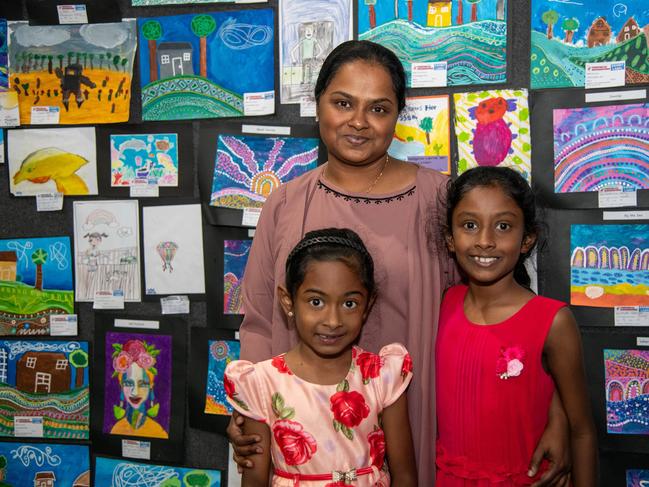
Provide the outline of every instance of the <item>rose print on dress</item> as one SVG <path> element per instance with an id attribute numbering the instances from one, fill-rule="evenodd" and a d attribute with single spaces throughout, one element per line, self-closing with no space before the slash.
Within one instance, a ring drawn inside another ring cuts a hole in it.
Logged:
<path id="1" fill-rule="evenodd" d="M 413 367 L 413 363 L 410 354 L 406 354 L 404 358 L 401 371 L 401 375 L 404 380 L 405 380 L 408 375 L 412 372 Z"/>
<path id="2" fill-rule="evenodd" d="M 349 391 L 349 384 L 347 380 L 343 380 L 337 387 L 337 392 L 330 397 L 331 409 L 334 415 L 333 424 L 335 431 L 341 431 L 349 440 L 353 440 L 354 435 L 351 428 L 359 425 L 369 414 L 369 408 L 362 394 L 355 391 Z"/>
<path id="3" fill-rule="evenodd" d="M 375 426 L 373 431 L 368 434 L 368 442 L 370 446 L 370 450 L 371 464 L 379 469 L 383 466 L 385 454 L 385 436 L 383 430 L 376 426 Z"/>
<path id="4" fill-rule="evenodd" d="M 223 381 L 225 391 L 227 396 L 232 399 L 235 403 L 248 412 L 249 407 L 242 401 L 236 397 L 237 395 L 234 383 L 230 380 L 226 374 L 224 374 Z"/>
<path id="5" fill-rule="evenodd" d="M 524 367 L 523 360 L 525 356 L 524 350 L 519 345 L 506 348 L 502 348 L 500 356 L 496 363 L 496 374 L 502 379 L 508 379 L 512 377 L 516 377 L 520 375 Z"/>
<path id="6" fill-rule="evenodd" d="M 285 355 L 280 355 L 275 357 L 274 357 L 271 362 L 271 363 L 279 372 L 284 374 L 293 375 L 289 368 L 288 367 L 285 360 Z"/>
<path id="7" fill-rule="evenodd" d="M 362 376 L 364 384 L 368 384 L 370 380 L 379 376 L 381 367 L 381 358 L 376 354 L 368 352 L 361 352 L 356 359 L 356 365 L 358 366 Z"/>
<path id="8" fill-rule="evenodd" d="M 317 445 L 316 441 L 312 435 L 304 430 L 302 425 L 294 421 L 286 420 L 281 420 L 274 423 L 273 428 L 273 432 L 274 438 L 282 454 L 287 465 L 300 465 L 309 461 L 317 450 Z"/>

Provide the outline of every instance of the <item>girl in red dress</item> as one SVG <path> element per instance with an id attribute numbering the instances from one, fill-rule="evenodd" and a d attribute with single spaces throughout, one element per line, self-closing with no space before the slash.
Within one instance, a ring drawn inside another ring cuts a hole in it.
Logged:
<path id="1" fill-rule="evenodd" d="M 509 487 L 529 485 L 538 480 L 546 465 L 535 475 L 528 471 L 529 461 L 546 425 L 550 404 L 556 387 L 568 417 L 573 465 L 572 481 L 575 487 L 596 487 L 597 454 L 596 437 L 587 392 L 579 330 L 571 312 L 564 303 L 536 295 L 529 289 L 530 280 L 523 263 L 534 248 L 539 231 L 533 192 L 523 177 L 513 170 L 499 167 L 480 167 L 465 172 L 450 184 L 447 196 L 446 243 L 462 271 L 466 284 L 453 287 L 446 292 L 442 305 L 436 348 L 436 391 L 438 434 L 436 487 Z"/>

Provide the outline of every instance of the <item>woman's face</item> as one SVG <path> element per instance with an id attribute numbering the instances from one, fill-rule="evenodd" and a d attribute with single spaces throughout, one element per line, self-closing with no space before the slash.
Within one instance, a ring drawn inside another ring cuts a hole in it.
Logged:
<path id="1" fill-rule="evenodd" d="M 388 71 L 380 65 L 360 60 L 355 60 L 340 67 L 327 88 L 322 94 L 318 103 L 318 113 L 321 137 L 329 152 L 329 161 L 355 165 L 366 165 L 383 159 L 392 140 L 398 115 L 398 103 Z"/>
<path id="2" fill-rule="evenodd" d="M 133 363 L 126 372 L 126 375 L 122 381 L 122 388 L 126 401 L 135 409 L 140 408 L 146 401 L 149 395 L 151 387 L 148 377 L 144 369 L 135 363 Z"/>

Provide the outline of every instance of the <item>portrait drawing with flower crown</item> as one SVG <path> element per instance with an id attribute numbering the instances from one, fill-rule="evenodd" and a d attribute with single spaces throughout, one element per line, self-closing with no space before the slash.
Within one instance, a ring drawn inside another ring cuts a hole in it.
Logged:
<path id="1" fill-rule="evenodd" d="M 162 335 L 110 332 L 106 333 L 105 353 L 105 389 L 103 430 L 105 434 L 167 439 L 169 435 L 171 408 L 171 351 L 172 341 L 171 336 Z"/>

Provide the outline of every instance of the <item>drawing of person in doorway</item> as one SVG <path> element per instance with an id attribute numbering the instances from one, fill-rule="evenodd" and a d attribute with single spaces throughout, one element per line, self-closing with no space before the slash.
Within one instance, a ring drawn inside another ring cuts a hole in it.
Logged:
<path id="1" fill-rule="evenodd" d="M 293 64 L 301 63 L 302 69 L 302 83 L 312 83 L 316 80 L 320 65 L 322 64 L 321 56 L 324 54 L 324 50 L 315 35 L 315 23 L 305 23 L 300 25 L 300 39 L 291 50 L 291 60 Z"/>
<path id="2" fill-rule="evenodd" d="M 87 238 L 90 248 L 85 251 L 85 263 L 88 267 L 88 272 L 96 272 L 99 264 L 99 260 L 101 253 L 98 247 L 99 247 L 104 238 L 108 237 L 107 233 L 94 232 L 86 233 L 83 238 Z"/>

